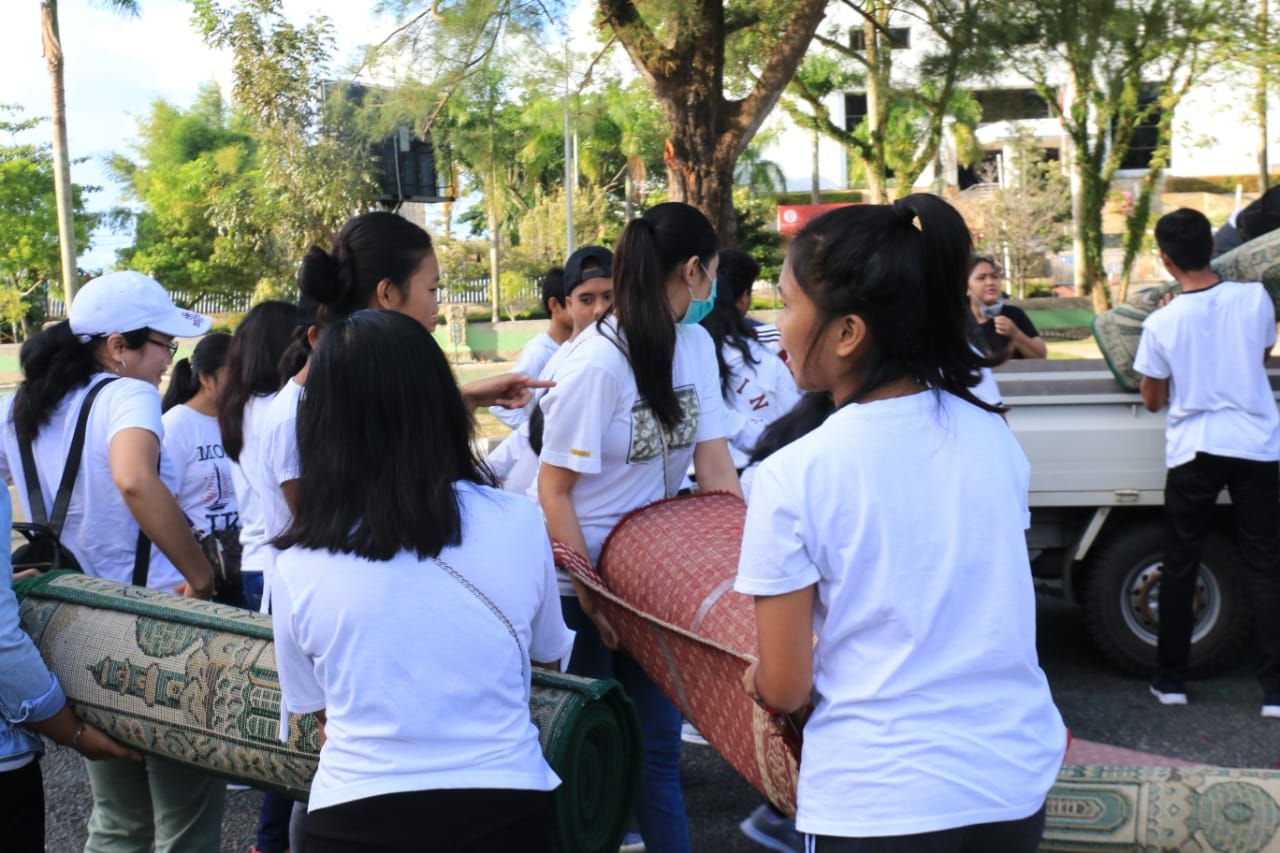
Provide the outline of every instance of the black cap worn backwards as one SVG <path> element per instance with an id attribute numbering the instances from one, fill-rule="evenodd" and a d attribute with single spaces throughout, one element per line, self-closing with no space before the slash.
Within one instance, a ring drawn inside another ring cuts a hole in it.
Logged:
<path id="1" fill-rule="evenodd" d="M 610 278 L 613 256 L 608 249 L 598 246 L 585 246 L 575 251 L 569 258 L 565 265 L 564 282 L 564 293 L 567 298 L 574 288 L 586 280 L 593 278 Z M 582 269 L 589 266 L 594 268 L 586 270 Z"/>

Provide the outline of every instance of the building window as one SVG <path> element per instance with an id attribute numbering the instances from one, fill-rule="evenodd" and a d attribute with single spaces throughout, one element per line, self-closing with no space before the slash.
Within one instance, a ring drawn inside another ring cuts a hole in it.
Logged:
<path id="1" fill-rule="evenodd" d="M 850 133 L 854 132 L 867 116 L 868 111 L 867 104 L 867 97 L 865 93 L 845 93 L 845 130 Z"/>
<path id="2" fill-rule="evenodd" d="M 889 45 L 891 50 L 910 49 L 910 27 L 887 27 Z M 866 41 L 865 30 L 860 27 L 850 29 L 849 41 L 851 50 L 862 52 L 866 50 Z"/>
<path id="3" fill-rule="evenodd" d="M 991 89 L 973 91 L 972 95 L 982 109 L 982 122 L 987 123 L 1015 120 L 1042 119 L 1051 117 L 1050 105 L 1033 89 Z"/>
<path id="4" fill-rule="evenodd" d="M 1159 134 L 1158 126 L 1164 110 L 1156 107 L 1145 120 L 1134 128 L 1129 148 L 1121 164 L 1121 169 L 1145 169 L 1150 168 L 1152 157 L 1157 146 Z M 1139 98 L 1139 104 L 1145 108 L 1158 100 L 1159 94 L 1155 85 L 1148 84 Z"/>

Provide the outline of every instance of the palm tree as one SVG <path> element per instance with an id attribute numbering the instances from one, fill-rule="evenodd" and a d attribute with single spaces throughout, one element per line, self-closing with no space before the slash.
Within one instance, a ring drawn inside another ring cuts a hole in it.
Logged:
<path id="1" fill-rule="evenodd" d="M 65 301 L 69 308 L 78 285 L 69 158 L 67 142 L 63 56 L 58 23 L 57 0 L 41 0 L 41 23 L 44 55 L 50 76 L 52 100 L 51 122 L 53 131 L 52 150 L 54 159 L 55 195 L 58 217 L 62 273 Z M 120 14 L 132 17 L 139 14 L 140 8 L 136 0 L 102 0 L 103 4 Z"/>

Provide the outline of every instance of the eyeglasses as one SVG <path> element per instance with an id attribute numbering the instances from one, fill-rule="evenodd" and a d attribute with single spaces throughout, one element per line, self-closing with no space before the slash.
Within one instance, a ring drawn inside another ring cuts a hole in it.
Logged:
<path id="1" fill-rule="evenodd" d="M 175 356 L 179 348 L 179 344 L 173 341 L 167 342 L 148 337 L 146 342 L 168 349 L 171 357 Z"/>

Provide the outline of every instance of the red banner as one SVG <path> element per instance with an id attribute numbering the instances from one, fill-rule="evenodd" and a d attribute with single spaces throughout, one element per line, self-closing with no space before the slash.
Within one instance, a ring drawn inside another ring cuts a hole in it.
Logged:
<path id="1" fill-rule="evenodd" d="M 830 203 L 825 204 L 779 205 L 777 211 L 777 223 L 779 234 L 789 237 L 796 234 L 809 222 L 820 215 L 831 210 L 849 206 L 854 203 Z"/>

